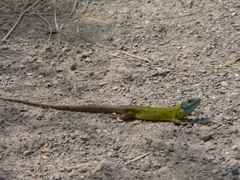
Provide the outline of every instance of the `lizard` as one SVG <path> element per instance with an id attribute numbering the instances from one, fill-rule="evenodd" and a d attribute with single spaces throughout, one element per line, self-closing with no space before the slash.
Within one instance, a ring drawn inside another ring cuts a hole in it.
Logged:
<path id="1" fill-rule="evenodd" d="M 116 105 L 64 105 L 46 104 L 16 99 L 6 98 L 0 97 L 0 100 L 21 103 L 33 106 L 36 106 L 46 108 L 50 108 L 59 110 L 74 111 L 82 112 L 99 113 L 113 113 L 120 114 L 120 118 L 123 120 L 138 119 L 150 121 L 165 121 L 172 122 L 176 125 L 182 125 L 187 123 L 182 121 L 181 120 L 186 116 L 191 114 L 199 105 L 202 99 L 198 98 L 192 98 L 185 101 L 176 106 L 167 108 L 149 107 L 130 105 L 123 105 L 125 106 Z"/>

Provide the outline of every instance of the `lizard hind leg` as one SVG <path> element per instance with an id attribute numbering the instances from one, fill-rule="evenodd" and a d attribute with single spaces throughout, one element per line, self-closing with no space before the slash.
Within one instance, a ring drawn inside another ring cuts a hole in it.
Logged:
<path id="1" fill-rule="evenodd" d="M 135 113 L 131 111 L 127 111 L 125 112 L 121 115 L 120 116 L 121 119 L 126 121 L 132 119 L 136 118 L 135 117 Z"/>

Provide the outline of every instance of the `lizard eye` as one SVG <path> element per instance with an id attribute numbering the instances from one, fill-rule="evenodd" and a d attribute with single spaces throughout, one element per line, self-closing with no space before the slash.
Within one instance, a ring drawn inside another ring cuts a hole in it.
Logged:
<path id="1" fill-rule="evenodd" d="M 192 103 L 192 100 L 188 100 L 188 103 Z"/>

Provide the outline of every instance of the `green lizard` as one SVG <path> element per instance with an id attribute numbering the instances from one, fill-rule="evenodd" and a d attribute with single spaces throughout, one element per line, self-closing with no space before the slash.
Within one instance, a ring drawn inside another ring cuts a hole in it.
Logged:
<path id="1" fill-rule="evenodd" d="M 120 117 L 124 120 L 137 119 L 153 121 L 167 121 L 172 122 L 176 125 L 185 124 L 185 123 L 181 121 L 184 117 L 191 114 L 197 107 L 200 104 L 201 100 L 200 98 L 195 98 L 189 99 L 176 106 L 168 108 L 159 108 L 151 107 L 135 106 L 129 105 L 129 106 L 107 105 L 81 105 L 77 106 L 67 105 L 59 105 L 45 104 L 14 99 L 6 98 L 2 98 L 0 97 L 1 100 L 21 103 L 34 106 L 39 106 L 45 108 L 49 108 L 61 110 L 74 111 L 82 112 L 101 113 L 112 113 L 114 112 L 121 115 Z"/>

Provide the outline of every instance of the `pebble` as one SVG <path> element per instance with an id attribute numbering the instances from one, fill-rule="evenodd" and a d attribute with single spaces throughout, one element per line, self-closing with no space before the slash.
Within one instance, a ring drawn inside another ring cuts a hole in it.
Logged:
<path id="1" fill-rule="evenodd" d="M 81 138 L 80 136 L 81 140 L 85 141 L 89 141 L 91 139 L 89 137 L 85 136 L 81 136 Z"/>
<path id="2" fill-rule="evenodd" d="M 91 58 L 88 57 L 84 59 L 85 62 L 90 63 L 92 62 Z"/>
<path id="3" fill-rule="evenodd" d="M 72 177 L 73 176 L 75 172 L 73 171 L 67 174 L 69 175 L 67 176 Z"/>
<path id="4" fill-rule="evenodd" d="M 229 86 L 229 85 L 226 81 L 222 81 L 224 82 L 221 82 L 221 85 L 225 87 Z"/>
<path id="5" fill-rule="evenodd" d="M 59 73 L 63 71 L 64 70 L 60 67 L 58 67 L 55 69 L 57 73 Z"/>
<path id="6" fill-rule="evenodd" d="M 38 113 L 36 116 L 37 121 L 38 120 L 40 120 L 46 115 L 44 113 Z"/>
<path id="7" fill-rule="evenodd" d="M 239 169 L 240 167 L 235 167 L 232 171 L 232 173 L 235 177 L 235 175 L 239 175 Z"/>
<path id="8" fill-rule="evenodd" d="M 60 180 L 61 178 L 60 174 L 54 174 L 53 177 L 54 180 Z"/>
<path id="9" fill-rule="evenodd" d="M 28 156 L 34 153 L 34 150 L 28 150 L 23 152 L 23 156 Z"/>
<path id="10" fill-rule="evenodd" d="M 77 69 L 77 63 L 75 63 L 70 66 L 70 70 L 73 71 Z"/>
<path id="11" fill-rule="evenodd" d="M 209 156 L 207 160 L 210 162 L 211 162 L 216 158 L 213 156 Z"/>
<path id="12" fill-rule="evenodd" d="M 9 49 L 9 45 L 1 45 L 1 49 L 4 50 L 8 50 Z"/>
<path id="13" fill-rule="evenodd" d="M 204 135 L 202 137 L 203 142 L 204 141 L 208 141 L 212 139 L 213 139 L 213 137 L 214 133 L 206 135 Z"/>
<path id="14" fill-rule="evenodd" d="M 223 119 L 228 121 L 232 119 L 231 116 L 224 116 Z"/>
<path id="15" fill-rule="evenodd" d="M 160 168 L 158 172 L 161 173 L 165 171 L 168 171 L 169 167 L 168 169 L 168 166 L 164 166 Z"/>
<path id="16" fill-rule="evenodd" d="M 174 152 L 175 150 L 170 144 L 167 148 L 168 151 L 170 152 Z"/>
<path id="17" fill-rule="evenodd" d="M 207 70 L 203 69 L 198 70 L 199 73 L 207 73 Z"/>

